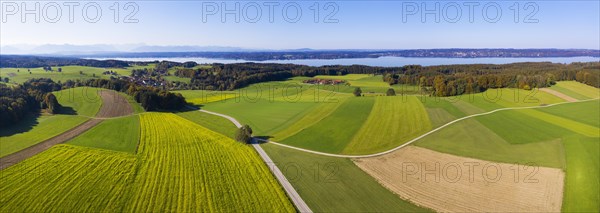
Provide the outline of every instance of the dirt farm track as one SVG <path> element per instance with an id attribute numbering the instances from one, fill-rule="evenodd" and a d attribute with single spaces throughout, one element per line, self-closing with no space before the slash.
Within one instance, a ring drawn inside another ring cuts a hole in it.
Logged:
<path id="1" fill-rule="evenodd" d="M 39 153 L 44 151 L 57 144 L 63 143 L 72 139 L 95 126 L 104 120 L 101 118 L 107 118 L 124 116 L 132 114 L 133 110 L 127 99 L 120 95 L 116 92 L 108 90 L 101 90 L 99 93 L 103 101 L 102 105 L 95 117 L 63 133 L 39 143 L 10 155 L 0 158 L 0 170 L 11 166 Z"/>

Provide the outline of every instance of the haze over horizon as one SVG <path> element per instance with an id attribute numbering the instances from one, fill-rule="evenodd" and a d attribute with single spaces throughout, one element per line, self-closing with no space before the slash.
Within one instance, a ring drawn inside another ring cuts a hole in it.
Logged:
<path id="1" fill-rule="evenodd" d="M 96 51 L 126 51 L 141 46 L 196 46 L 222 48 L 283 50 L 288 49 L 388 49 L 507 48 L 524 49 L 533 48 L 584 49 L 600 49 L 600 3 L 596 1 L 538 1 L 526 2 L 518 1 L 480 2 L 470 6 L 468 2 L 420 1 L 403 2 L 377 1 L 338 1 L 329 3 L 317 1 L 284 2 L 269 6 L 272 2 L 225 1 L 221 2 L 182 2 L 170 5 L 167 1 L 138 1 L 130 5 L 119 2 L 119 15 L 114 14 L 114 2 L 99 1 L 95 7 L 82 3 L 75 7 L 71 24 L 68 8 L 62 2 L 56 4 L 60 7 L 61 16 L 57 16 L 54 7 L 47 2 L 41 2 L 39 14 L 20 14 L 25 9 L 30 10 L 36 6 L 31 1 L 15 4 L 16 11 L 4 4 L 0 33 L 2 52 L 7 52 L 11 49 L 27 49 L 27 45 L 47 46 L 69 44 L 77 46 L 97 46 Z M 97 7 L 101 12 L 99 17 L 93 11 Z M 86 15 L 81 11 L 84 6 L 88 9 Z M 298 16 L 294 11 L 301 11 Z M 117 22 L 113 19 L 118 16 Z"/>

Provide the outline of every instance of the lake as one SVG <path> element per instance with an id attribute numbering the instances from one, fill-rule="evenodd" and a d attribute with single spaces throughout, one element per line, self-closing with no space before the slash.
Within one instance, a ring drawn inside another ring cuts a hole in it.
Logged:
<path id="1" fill-rule="evenodd" d="M 256 61 L 225 59 L 201 58 L 189 57 L 187 58 L 90 58 L 101 60 L 112 59 L 130 61 L 162 61 L 164 60 L 178 62 L 182 62 L 193 61 L 201 64 L 222 63 L 226 64 L 251 62 L 260 63 L 287 63 L 313 66 L 336 65 L 351 65 L 355 64 L 372 66 L 393 67 L 416 64 L 425 66 L 440 65 L 463 64 L 505 64 L 521 62 L 545 62 L 562 63 L 585 62 L 600 62 L 600 58 L 596 57 L 556 57 L 534 58 L 424 58 L 402 57 L 390 57 L 368 58 L 334 59 L 316 59 L 294 60 L 278 60 Z"/>

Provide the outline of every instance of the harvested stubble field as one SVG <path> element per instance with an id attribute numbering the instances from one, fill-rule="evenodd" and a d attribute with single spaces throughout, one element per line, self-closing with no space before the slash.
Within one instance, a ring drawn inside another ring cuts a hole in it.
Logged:
<path id="1" fill-rule="evenodd" d="M 360 168 L 374 177 L 383 185 L 403 198 L 423 206 L 442 212 L 559 212 L 561 209 L 564 180 L 564 172 L 559 169 L 540 167 L 524 167 L 520 165 L 497 163 L 445 154 L 413 146 L 409 146 L 382 157 L 358 159 L 354 161 Z M 430 171 L 437 171 L 437 174 L 430 174 Z"/>

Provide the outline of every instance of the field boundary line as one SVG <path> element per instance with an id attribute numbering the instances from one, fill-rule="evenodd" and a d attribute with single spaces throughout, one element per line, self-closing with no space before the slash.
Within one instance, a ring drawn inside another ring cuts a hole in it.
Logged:
<path id="1" fill-rule="evenodd" d="M 112 120 L 116 119 L 129 117 L 134 116 L 145 114 L 150 112 L 140 112 L 142 113 L 138 113 L 126 115 L 114 117 L 96 117 L 81 115 L 72 115 L 75 116 L 82 117 L 90 119 L 103 120 Z"/>
<path id="2" fill-rule="evenodd" d="M 252 146 L 256 151 L 278 181 L 286 192 L 289 197 L 299 212 L 306 213 L 312 213 L 312 211 L 300 196 L 295 189 L 268 155 L 257 142 L 258 138 L 253 138 Z M 228 119 L 230 121 L 238 128 L 242 127 L 242 124 L 234 118 L 230 116 L 214 112 L 199 109 L 198 111 L 214 115 Z M 189 106 L 187 107 L 191 109 L 195 109 L 193 107 Z"/>
<path id="3" fill-rule="evenodd" d="M 113 112 L 110 107 L 115 104 L 112 102 L 113 97 L 99 95 L 102 99 L 102 103 L 98 111 L 94 117 L 79 115 L 74 115 L 89 118 L 89 119 L 63 132 L 51 137 L 25 148 L 0 158 L 0 171 L 25 160 L 31 157 L 49 149 L 55 145 L 64 143 L 69 141 L 88 131 L 110 117 L 100 117 L 103 116 L 111 116 Z M 126 117 L 132 115 L 125 115 L 119 117 Z M 118 96 L 124 99 L 126 97 Z"/>
<path id="4" fill-rule="evenodd" d="M 572 102 L 563 102 L 545 105 L 536 106 L 518 107 L 512 107 L 496 109 L 491 111 L 471 115 L 456 119 L 436 128 L 408 141 L 407 142 L 389 150 L 377 153 L 364 155 L 351 155 L 335 154 L 316 151 L 306 149 L 288 145 L 268 140 L 257 138 L 257 140 L 274 144 L 280 146 L 297 150 L 314 154 L 332 157 L 345 158 L 365 158 L 376 157 L 388 154 L 411 144 L 427 136 L 453 124 L 470 118 L 487 115 L 502 111 L 528 109 L 545 108 L 559 105 L 584 102 L 595 101 L 600 100 L 597 98 L 595 99 L 580 100 Z"/>

